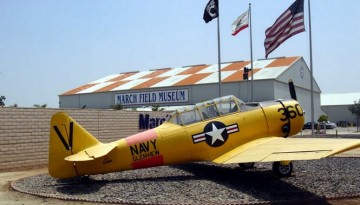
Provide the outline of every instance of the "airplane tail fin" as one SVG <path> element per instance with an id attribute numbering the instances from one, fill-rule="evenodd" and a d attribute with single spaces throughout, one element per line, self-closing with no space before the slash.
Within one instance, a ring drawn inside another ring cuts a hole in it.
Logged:
<path id="1" fill-rule="evenodd" d="M 70 156 L 78 153 L 88 148 L 92 147 L 103 144 L 100 142 L 76 122 L 64 112 L 60 112 L 53 115 L 51 121 L 50 133 L 49 152 L 49 162 L 48 166 L 49 174 L 54 177 L 59 178 L 67 178 L 79 176 L 76 166 L 74 161 L 64 159 Z"/>

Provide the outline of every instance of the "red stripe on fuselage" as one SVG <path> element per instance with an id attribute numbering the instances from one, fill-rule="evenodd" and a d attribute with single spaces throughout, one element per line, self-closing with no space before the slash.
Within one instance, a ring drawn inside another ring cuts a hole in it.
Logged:
<path id="1" fill-rule="evenodd" d="M 132 163 L 131 166 L 135 169 L 145 168 L 159 166 L 164 165 L 164 162 L 163 155 L 160 154 L 160 155 L 155 156 L 150 158 L 139 160 Z"/>
<path id="2" fill-rule="evenodd" d="M 125 138 L 125 140 L 128 146 L 130 146 L 139 143 L 151 140 L 156 139 L 158 136 L 155 130 L 156 129 L 152 129 L 142 132 L 136 134 Z"/>

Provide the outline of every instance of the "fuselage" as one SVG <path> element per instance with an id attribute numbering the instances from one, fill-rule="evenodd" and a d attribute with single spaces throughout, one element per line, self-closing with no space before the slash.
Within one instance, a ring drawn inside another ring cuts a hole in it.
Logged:
<path id="1" fill-rule="evenodd" d="M 296 134 L 301 130 L 304 123 L 304 111 L 298 102 L 294 100 L 275 101 L 268 101 L 256 103 L 237 103 L 237 110 L 223 113 L 218 106 L 218 115 L 212 117 L 206 116 L 212 113 L 206 113 L 201 114 L 201 105 L 194 110 L 186 110 L 183 112 L 175 113 L 170 120 L 165 122 L 157 128 L 152 129 L 112 142 L 116 145 L 115 149 L 105 156 L 91 161 L 81 162 L 76 162 L 77 172 L 78 175 L 87 175 L 127 170 L 182 163 L 197 161 L 211 161 L 237 147 L 263 137 L 288 137 Z M 197 111 L 188 121 L 181 115 L 184 113 L 188 113 Z"/>

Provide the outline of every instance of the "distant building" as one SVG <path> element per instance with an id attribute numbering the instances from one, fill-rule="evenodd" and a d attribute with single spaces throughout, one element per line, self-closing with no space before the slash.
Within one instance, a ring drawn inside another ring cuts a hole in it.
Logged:
<path id="1" fill-rule="evenodd" d="M 119 104 L 126 108 L 137 107 L 144 107 L 153 105 L 168 106 L 175 106 L 192 104 L 214 98 L 219 97 L 218 70 L 218 64 L 210 65 L 196 65 L 173 68 L 168 68 L 143 71 L 136 71 L 111 75 L 78 87 L 59 95 L 60 103 L 60 108 L 80 108 L 84 107 L 89 108 L 108 109 L 112 106 Z M 291 78 L 295 84 L 298 100 L 306 112 L 306 120 L 310 121 L 310 96 L 311 91 L 310 86 L 310 72 L 308 67 L 302 57 L 284 57 L 282 58 L 259 60 L 253 62 L 254 70 L 253 91 L 253 101 L 260 101 L 290 98 L 288 82 Z M 244 67 L 250 68 L 250 61 L 236 61 L 236 62 L 221 63 L 221 96 L 232 94 L 246 102 L 251 101 L 251 73 L 249 73 L 248 80 L 243 80 Z M 315 80 L 313 78 L 314 92 L 314 104 L 315 110 L 314 115 L 317 119 L 323 113 L 320 107 L 320 89 Z"/>
<path id="2" fill-rule="evenodd" d="M 354 101 L 358 102 L 360 98 L 360 93 L 334 93 L 330 94 L 321 94 L 321 107 L 328 117 L 329 120 L 333 122 L 342 122 L 346 121 L 355 124 L 356 122 L 355 116 L 349 111 L 349 106 L 354 104 Z"/>

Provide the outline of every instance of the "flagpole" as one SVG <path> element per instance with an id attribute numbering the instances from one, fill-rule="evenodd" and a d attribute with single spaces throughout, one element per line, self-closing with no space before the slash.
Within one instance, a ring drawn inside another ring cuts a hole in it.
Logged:
<path id="1" fill-rule="evenodd" d="M 251 101 L 254 102 L 254 95 L 253 91 L 254 93 L 253 82 L 253 51 L 252 46 L 253 48 L 252 41 L 252 25 L 251 8 L 251 3 L 249 3 L 249 17 L 250 23 L 249 21 L 250 33 L 250 48 L 251 64 Z"/>
<path id="2" fill-rule="evenodd" d="M 217 32 L 218 48 L 218 81 L 219 97 L 223 96 L 222 95 L 221 82 L 221 62 L 220 45 L 220 22 L 219 24 L 220 20 L 219 10 L 219 6 L 219 4 L 217 9 L 218 9 L 217 26 Z"/>
<path id="3" fill-rule="evenodd" d="M 310 0 L 308 0 L 308 9 L 309 27 L 309 35 L 310 53 L 310 78 L 311 96 L 311 119 L 312 137 L 314 137 L 314 98 L 313 91 L 314 93 L 313 82 L 313 67 L 312 50 L 312 42 L 311 25 L 311 17 L 310 4 Z"/>
<path id="4" fill-rule="evenodd" d="M 219 5 L 219 0 L 209 0 L 205 8 L 203 18 L 205 22 L 206 23 L 207 23 L 212 20 L 212 19 L 217 18 L 217 31 L 218 51 L 218 92 L 220 98 L 222 94 L 221 85 L 221 64 L 220 45 L 220 17 L 219 12 L 220 14 Z"/>

